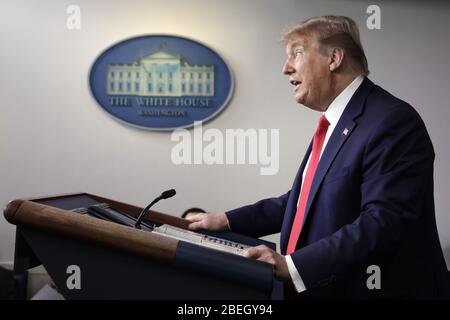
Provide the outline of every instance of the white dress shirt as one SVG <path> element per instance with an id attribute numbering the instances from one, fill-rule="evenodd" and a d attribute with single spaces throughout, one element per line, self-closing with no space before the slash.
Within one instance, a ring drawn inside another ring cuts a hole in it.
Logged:
<path id="1" fill-rule="evenodd" d="M 363 81 L 363 76 L 358 76 L 335 98 L 328 108 L 324 114 L 326 118 L 330 124 L 327 131 L 320 155 L 322 155 L 327 143 L 337 124 L 349 101 Z M 302 279 L 299 272 L 295 266 L 290 255 L 286 255 L 286 260 L 290 275 L 297 292 L 301 292 L 307 290 Z M 304 180 L 307 169 L 309 165 L 310 159 L 310 155 L 303 171 L 302 180 L 302 186 Z"/>

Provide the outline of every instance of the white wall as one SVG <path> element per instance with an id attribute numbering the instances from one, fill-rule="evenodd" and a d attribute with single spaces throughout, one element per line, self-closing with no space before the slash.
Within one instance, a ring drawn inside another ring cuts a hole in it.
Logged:
<path id="1" fill-rule="evenodd" d="M 2 42 L 0 53 L 0 205 L 5 205 L 9 200 L 22 197 L 85 191 L 143 206 L 163 189 L 174 187 L 178 193 L 175 198 L 159 203 L 155 209 L 177 215 L 187 208 L 195 205 L 210 210 L 222 211 L 255 201 L 263 197 L 281 194 L 289 189 L 314 129 L 319 115 L 298 105 L 292 99 L 292 89 L 281 69 L 284 59 L 284 48 L 279 41 L 280 33 L 285 26 L 315 15 L 329 14 L 343 14 L 354 18 L 360 24 L 362 40 L 368 57 L 372 80 L 415 106 L 426 122 L 437 153 L 435 186 L 437 221 L 442 244 L 450 262 L 450 198 L 447 194 L 450 186 L 450 153 L 447 139 L 450 110 L 447 106 L 448 76 L 450 72 L 448 35 L 450 6 L 441 1 L 432 1 L 425 5 L 415 1 L 375 2 L 358 1 L 242 0 L 213 1 L 209 0 L 87 1 L 26 1 L 8 0 L 0 2 L 0 38 Z M 133 36 L 154 33 L 176 34 L 206 43 L 228 61 L 234 72 L 236 84 L 234 97 L 226 110 L 216 119 L 207 123 L 206 128 L 280 128 L 280 170 L 276 176 L 259 176 L 259 165 L 210 165 L 174 166 L 170 160 L 171 147 L 170 134 L 145 131 L 122 125 L 103 111 L 91 96 L 87 80 L 90 67 L 99 54 L 113 43 Z M 0 261 L 13 261 L 14 227 L 0 218 Z M 79 4 L 82 13 L 81 31 L 69 31 L 66 27 L 66 9 L 69 4 Z M 368 30 L 365 26 L 368 4 L 379 4 L 382 11 L 382 30 Z"/>

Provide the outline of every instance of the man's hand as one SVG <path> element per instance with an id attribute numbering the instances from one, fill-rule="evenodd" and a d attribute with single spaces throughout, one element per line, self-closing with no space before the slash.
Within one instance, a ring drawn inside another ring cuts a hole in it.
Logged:
<path id="1" fill-rule="evenodd" d="M 199 214 L 191 215 L 185 218 L 191 222 L 188 226 L 190 230 L 197 230 L 202 229 L 214 231 L 218 231 L 229 230 L 229 226 L 227 217 L 225 213 L 197 213 Z"/>
<path id="2" fill-rule="evenodd" d="M 280 280 L 287 281 L 291 279 L 288 268 L 287 263 L 284 256 L 281 255 L 264 245 L 261 245 L 256 247 L 252 247 L 245 250 L 244 255 L 246 257 L 270 263 L 274 266 L 274 270 L 275 276 L 279 278 Z"/>

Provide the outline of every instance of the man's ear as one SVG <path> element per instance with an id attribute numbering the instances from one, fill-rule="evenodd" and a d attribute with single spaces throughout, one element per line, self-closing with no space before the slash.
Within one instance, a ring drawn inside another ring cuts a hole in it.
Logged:
<path id="1" fill-rule="evenodd" d="M 330 49 L 329 54 L 329 68 L 332 72 L 338 69 L 343 63 L 343 61 L 345 53 L 343 49 L 339 47 L 334 47 Z"/>

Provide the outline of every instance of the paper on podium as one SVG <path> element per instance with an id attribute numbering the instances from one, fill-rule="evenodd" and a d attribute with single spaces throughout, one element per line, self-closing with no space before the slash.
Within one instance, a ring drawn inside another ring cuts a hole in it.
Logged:
<path id="1" fill-rule="evenodd" d="M 47 284 L 39 290 L 31 299 L 32 300 L 65 300 L 63 296 L 55 289 L 48 284 Z"/>

